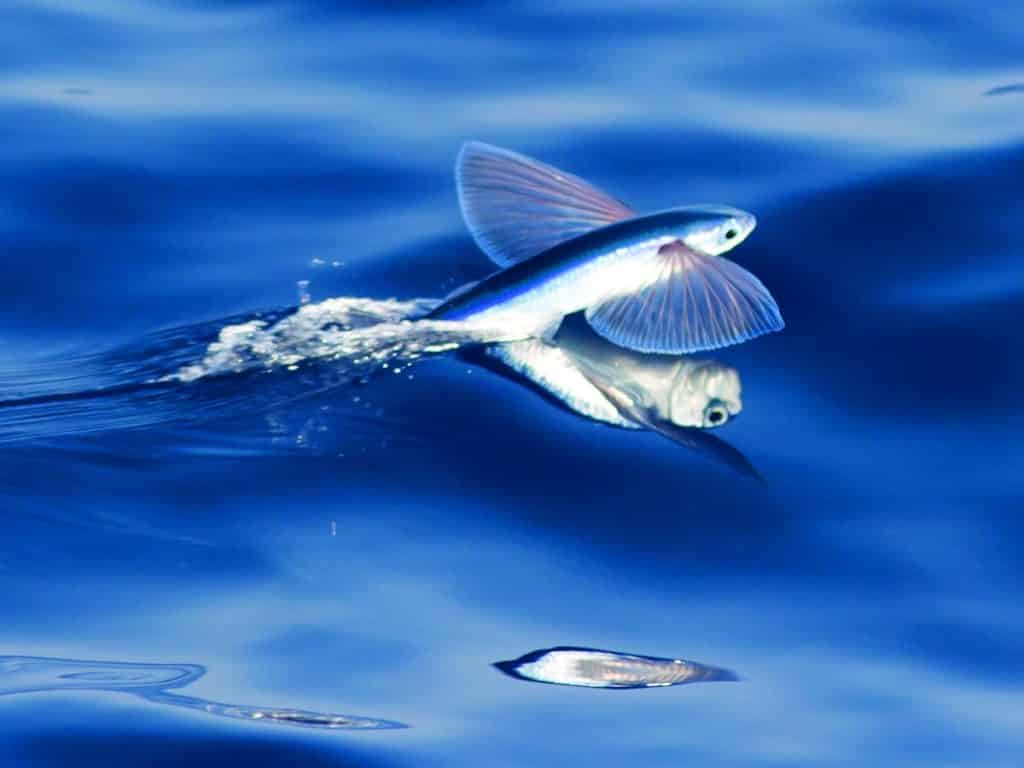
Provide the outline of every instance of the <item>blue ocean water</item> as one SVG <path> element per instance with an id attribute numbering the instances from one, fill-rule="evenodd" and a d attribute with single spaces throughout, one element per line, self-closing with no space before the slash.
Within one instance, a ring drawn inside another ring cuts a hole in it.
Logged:
<path id="1" fill-rule="evenodd" d="M 1015 3 L 863 2 L 414 3 L 116 0 L 8 0 L 0 11 L 0 228 L 5 252 L 0 307 L 1 578 L 0 761 L 4 766 L 386 765 L 1018 766 L 1024 749 L 1021 538 L 1024 249 L 1019 232 L 1024 172 L 1024 9 Z M 643 210 L 696 202 L 721 202 L 757 213 L 759 228 L 733 254 L 772 290 L 788 323 L 785 331 L 715 354 L 743 376 L 743 414 L 716 433 L 743 452 L 766 480 L 757 484 L 653 434 L 611 429 L 558 409 L 532 391 L 450 353 L 393 365 L 320 358 L 323 337 L 269 337 L 276 368 L 253 350 L 219 359 L 217 374 L 184 381 L 175 373 L 203 362 L 225 328 L 274 323 L 335 297 L 435 298 L 490 271 L 460 219 L 450 170 L 459 145 L 470 137 L 514 148 L 586 177 Z M 622 692 L 537 684 L 502 675 L 491 663 L 563 644 L 690 660 L 735 670 L 742 681 Z M 205 702 L 252 712 L 336 713 L 409 727 L 373 729 L 287 727 L 203 709 Z M 167 668 L 192 670 L 188 687 L 148 698 L 120 688 Z M 47 660 L 30 686 L 24 656 Z"/>

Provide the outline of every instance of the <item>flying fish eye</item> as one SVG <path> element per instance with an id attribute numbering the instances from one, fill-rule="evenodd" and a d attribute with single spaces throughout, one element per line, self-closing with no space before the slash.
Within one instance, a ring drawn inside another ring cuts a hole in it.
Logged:
<path id="1" fill-rule="evenodd" d="M 725 239 L 730 240 L 734 238 L 738 235 L 738 230 L 734 228 L 729 228 L 725 233 Z"/>

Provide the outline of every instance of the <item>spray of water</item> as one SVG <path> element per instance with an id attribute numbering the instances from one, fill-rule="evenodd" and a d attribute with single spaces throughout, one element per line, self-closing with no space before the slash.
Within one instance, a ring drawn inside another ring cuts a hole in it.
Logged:
<path id="1" fill-rule="evenodd" d="M 436 299 L 418 299 L 407 301 L 366 299 L 345 297 L 301 305 L 296 312 L 272 323 L 257 319 L 222 327 L 201 358 L 164 377 L 162 381 L 192 382 L 202 378 L 257 369 L 296 368 L 305 362 L 328 361 L 354 368 L 399 364 L 457 348 L 462 345 L 502 340 L 503 332 L 471 328 L 459 323 L 415 319 L 437 305 Z"/>
<path id="2" fill-rule="evenodd" d="M 172 329 L 107 352 L 47 361 L 6 374 L 0 370 L 0 443 L 196 421 L 212 416 L 221 418 L 366 380 L 381 368 L 399 372 L 416 361 L 467 345 L 509 340 L 507 333 L 449 322 L 420 319 L 439 302 L 433 299 L 396 300 L 344 297 L 303 304 L 291 309 Z"/>

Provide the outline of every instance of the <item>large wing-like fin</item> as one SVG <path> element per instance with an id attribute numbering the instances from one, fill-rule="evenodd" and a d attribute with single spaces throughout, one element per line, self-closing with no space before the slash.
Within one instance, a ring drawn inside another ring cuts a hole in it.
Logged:
<path id="1" fill-rule="evenodd" d="M 456 181 L 463 217 L 475 241 L 496 265 L 506 267 L 535 255 L 559 243 L 595 229 L 636 215 L 630 208 L 578 177 L 520 154 L 473 140 L 463 145 L 456 163 Z"/>
<path id="2" fill-rule="evenodd" d="M 733 345 L 784 328 L 784 323 L 774 299 L 757 277 L 725 258 L 706 255 L 688 248 L 679 241 L 660 247 L 638 263 L 635 270 L 639 288 L 611 296 L 608 300 L 587 309 L 586 318 L 596 332 L 615 344 L 642 352 L 674 354 L 685 354 Z"/>

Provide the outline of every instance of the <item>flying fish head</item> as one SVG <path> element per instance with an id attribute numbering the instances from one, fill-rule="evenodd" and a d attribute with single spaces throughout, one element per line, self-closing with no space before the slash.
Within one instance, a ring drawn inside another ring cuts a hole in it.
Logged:
<path id="1" fill-rule="evenodd" d="M 739 244 L 752 232 L 756 225 L 756 217 L 752 214 L 733 208 L 722 206 L 702 205 L 678 209 L 681 219 L 677 234 L 680 240 L 689 248 L 708 255 L 720 255 L 730 250 Z"/>

